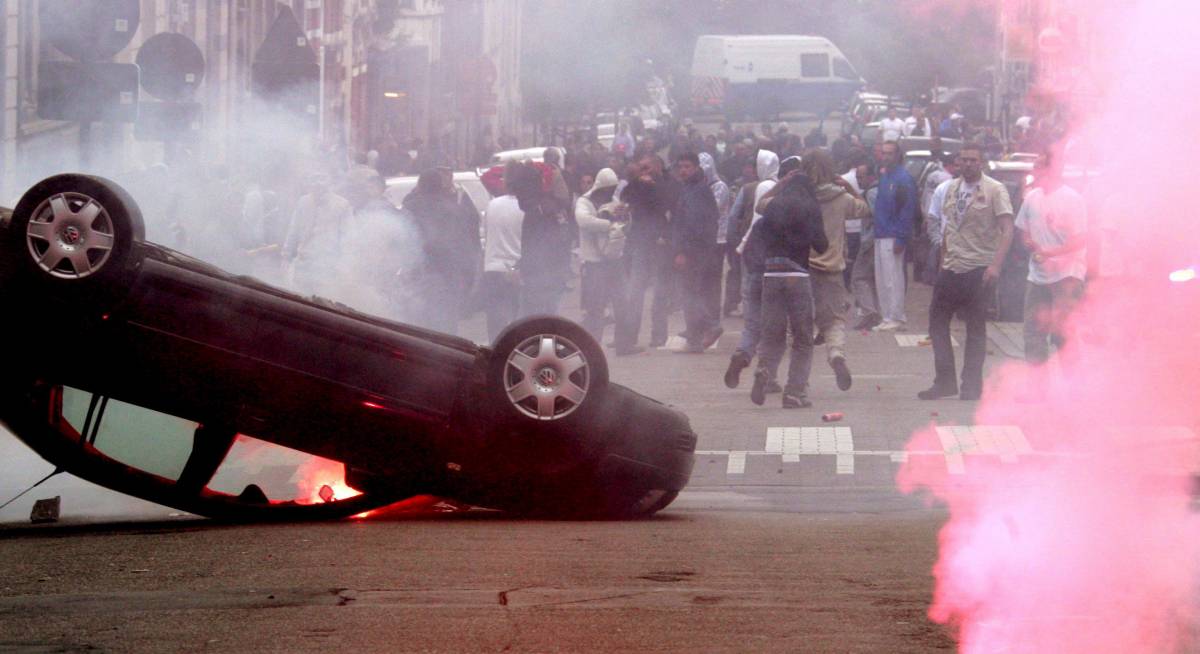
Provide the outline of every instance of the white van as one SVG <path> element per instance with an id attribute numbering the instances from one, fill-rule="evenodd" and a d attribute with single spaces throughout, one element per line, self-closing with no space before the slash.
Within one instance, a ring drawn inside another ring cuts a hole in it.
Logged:
<path id="1" fill-rule="evenodd" d="M 823 115 L 847 104 L 865 83 L 841 51 L 827 38 L 816 36 L 782 35 L 752 35 L 730 36 L 706 35 L 698 38 L 692 68 L 693 106 L 697 111 L 720 110 L 729 118 L 772 118 L 781 113 L 798 111 Z"/>

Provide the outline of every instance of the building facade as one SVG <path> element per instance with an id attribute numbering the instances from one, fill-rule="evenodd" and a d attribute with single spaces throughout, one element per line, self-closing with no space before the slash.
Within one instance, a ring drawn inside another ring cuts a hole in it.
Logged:
<path id="1" fill-rule="evenodd" d="M 414 138 L 443 149 L 450 162 L 470 164 L 488 137 L 522 131 L 518 71 L 522 0 L 127 0 L 139 6 L 139 22 L 128 43 L 111 61 L 132 64 L 142 44 L 153 35 L 173 31 L 194 41 L 205 57 L 204 78 L 193 99 L 202 106 L 202 126 L 198 140 L 186 146 L 205 161 L 223 162 L 236 157 L 238 125 L 250 118 L 253 62 L 259 46 L 282 11 L 292 11 L 319 63 L 319 87 L 315 121 L 317 138 L 327 151 L 349 154 L 383 147 L 385 138 L 407 147 Z M 38 117 L 38 70 L 43 61 L 67 59 L 41 35 L 39 16 L 41 0 L 0 0 L 0 73 L 0 202 L 11 203 L 26 186 L 47 173 L 85 169 L 100 172 L 135 169 L 162 162 L 167 155 L 162 143 L 138 140 L 130 123 L 95 123 L 82 135 L 79 124 Z M 100 161 L 87 161 L 88 153 L 104 153 Z M 142 91 L 141 101 L 154 101 Z"/>

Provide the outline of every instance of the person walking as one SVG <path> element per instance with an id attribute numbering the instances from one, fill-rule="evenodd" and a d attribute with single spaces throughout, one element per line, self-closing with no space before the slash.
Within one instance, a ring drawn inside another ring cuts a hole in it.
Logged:
<path id="1" fill-rule="evenodd" d="M 857 178 L 864 189 L 863 196 L 869 208 L 867 217 L 863 219 L 859 255 L 855 260 L 850 284 L 858 319 L 854 326 L 855 330 L 868 330 L 879 324 L 882 320 L 879 311 L 875 283 L 874 260 L 874 250 L 875 246 L 873 214 L 878 191 L 876 170 L 872 164 L 864 163 L 857 168 Z"/>
<path id="2" fill-rule="evenodd" d="M 883 322 L 873 328 L 878 331 L 896 331 L 904 328 L 907 321 L 905 310 L 906 288 L 905 251 L 913 230 L 918 199 L 915 182 L 901 164 L 899 148 L 895 142 L 886 142 L 882 147 L 882 172 L 879 179 L 877 197 L 874 211 L 875 269 L 877 294 Z"/>
<path id="3" fill-rule="evenodd" d="M 719 322 L 722 315 L 723 304 L 722 299 L 723 282 L 725 281 L 725 260 L 728 249 L 728 223 L 725 219 L 731 208 L 733 198 L 729 186 L 719 175 L 714 157 L 708 153 L 699 153 L 700 166 L 717 206 L 716 256 L 718 260 L 711 269 L 712 277 L 706 281 L 710 306 L 708 311 Z"/>
<path id="4" fill-rule="evenodd" d="M 825 253 L 829 245 L 824 232 L 820 207 L 815 197 L 815 190 L 807 177 L 797 174 L 788 177 L 780 183 L 779 191 L 767 206 L 760 225 L 765 257 L 762 298 L 762 336 L 759 346 L 759 363 L 751 393 L 752 402 L 761 406 L 765 401 L 766 388 L 782 359 L 788 332 L 792 334 L 791 352 L 786 383 L 783 390 L 782 403 L 783 408 L 804 408 L 812 405 L 807 396 L 813 349 L 813 298 L 808 266 L 811 252 Z"/>
<path id="5" fill-rule="evenodd" d="M 432 169 L 420 173 L 416 187 L 403 199 L 402 208 L 419 228 L 424 255 L 420 268 L 419 292 L 422 324 L 442 332 L 456 334 L 458 321 L 465 315 L 465 301 L 473 284 L 478 258 L 478 217 L 474 210 L 461 204 L 447 171 Z"/>
<path id="6" fill-rule="evenodd" d="M 763 274 L 765 262 L 760 234 L 754 235 L 754 227 L 761 217 L 757 210 L 758 203 L 776 184 L 781 168 L 781 164 L 776 154 L 768 150 L 759 150 L 756 169 L 759 181 L 743 186 L 742 196 L 746 204 L 737 220 L 738 232 L 742 235 L 735 250 L 742 263 L 742 294 L 744 323 L 741 337 L 724 375 L 724 382 L 728 388 L 736 388 L 740 382 L 740 375 L 753 361 L 761 336 L 761 306 Z M 780 392 L 783 388 L 772 382 L 768 391 Z"/>
<path id="7" fill-rule="evenodd" d="M 1061 350 L 1067 341 L 1066 320 L 1081 296 L 1087 269 L 1086 231 L 1087 227 L 1087 209 L 1083 196 L 1063 183 L 1061 162 L 1048 151 L 1038 158 L 1034 173 L 1034 188 L 1026 193 L 1015 223 L 1023 243 L 1031 253 L 1024 311 L 1024 350 L 1026 362 L 1038 366 L 1048 361 L 1050 344 Z"/>
<path id="8" fill-rule="evenodd" d="M 838 389 L 845 391 L 851 388 L 852 378 L 845 355 L 845 330 L 848 304 L 844 276 L 846 265 L 846 223 L 851 220 L 861 220 L 869 210 L 866 203 L 846 181 L 836 175 L 832 156 L 824 150 L 814 148 L 803 155 L 801 169 L 815 189 L 815 196 L 820 205 L 824 233 L 828 242 L 828 248 L 820 254 L 813 254 L 808 261 L 815 311 L 816 340 L 825 344 L 827 351 L 827 361 L 834 371 Z"/>
<path id="9" fill-rule="evenodd" d="M 512 190 L 524 215 L 521 225 L 520 256 L 516 268 L 520 276 L 520 316 L 557 315 L 561 296 L 566 290 L 570 269 L 571 248 L 575 237 L 575 227 L 568 217 L 568 206 L 562 204 L 553 187 L 547 188 L 541 171 L 531 165 L 522 165 L 511 180 Z"/>
<path id="10" fill-rule="evenodd" d="M 583 314 L 582 324 L 599 342 L 603 342 L 603 334 L 606 321 L 606 313 L 612 306 L 614 313 L 621 297 L 621 258 L 623 247 L 623 232 L 617 232 L 614 240 L 614 230 L 624 230 L 625 206 L 613 200 L 619 181 L 617 174 L 608 167 L 598 172 L 590 190 L 576 201 L 575 219 L 579 230 L 581 268 L 581 307 Z"/>
<path id="11" fill-rule="evenodd" d="M 713 290 L 719 283 L 719 271 L 723 263 L 717 242 L 719 212 L 705 173 L 700 167 L 699 157 L 693 153 L 685 153 L 676 161 L 676 170 L 682 185 L 682 190 L 671 216 L 671 240 L 673 248 L 675 269 L 680 273 L 682 297 L 685 318 L 687 343 L 681 353 L 702 353 L 719 339 L 722 332 L 712 299 Z"/>
<path id="12" fill-rule="evenodd" d="M 513 191 L 513 182 L 523 164 L 511 162 L 504 169 L 505 193 L 491 200 L 486 208 L 484 218 L 484 229 L 485 237 L 483 274 L 479 282 L 478 302 L 484 309 L 489 338 L 494 342 L 502 330 L 517 317 L 520 297 L 520 277 L 516 266 L 521 257 L 521 239 L 524 214 Z"/>
<path id="13" fill-rule="evenodd" d="M 942 261 L 929 312 L 929 330 L 934 352 L 935 378 L 931 387 L 917 394 L 921 400 L 932 400 L 958 394 L 962 400 L 978 400 L 982 392 L 982 375 L 986 349 L 986 318 L 988 302 L 1013 238 L 1013 211 L 1008 191 L 1002 183 L 983 174 L 984 156 L 981 146 L 969 144 L 959 152 L 959 161 L 962 177 L 949 183 L 942 211 Z M 960 386 L 956 378 L 955 357 L 950 336 L 950 320 L 956 312 L 966 321 L 967 332 Z"/>
<path id="14" fill-rule="evenodd" d="M 625 297 L 618 313 L 614 341 L 615 353 L 619 356 L 635 355 L 645 350 L 637 344 L 640 332 L 646 292 L 652 288 L 650 347 L 660 347 L 666 343 L 672 278 L 672 265 L 668 213 L 674 205 L 679 192 L 677 183 L 664 174 L 664 164 L 656 154 L 644 154 L 631 166 L 630 179 L 621 193 L 621 200 L 629 205 L 631 218 L 626 246 L 628 277 Z"/>

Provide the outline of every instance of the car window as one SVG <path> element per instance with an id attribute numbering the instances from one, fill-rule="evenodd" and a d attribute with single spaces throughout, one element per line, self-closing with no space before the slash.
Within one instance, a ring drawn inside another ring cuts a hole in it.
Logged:
<path id="1" fill-rule="evenodd" d="M 490 201 L 490 196 L 482 182 L 477 180 L 460 181 L 460 188 L 465 191 L 478 211 L 483 212 Z"/>
<path id="2" fill-rule="evenodd" d="M 904 165 L 907 171 L 914 180 L 919 179 L 927 163 L 927 160 L 916 158 L 906 158 Z"/>
<path id="3" fill-rule="evenodd" d="M 416 187 L 416 180 L 404 180 L 397 182 L 388 184 L 384 194 L 387 200 L 397 207 L 401 206 L 405 197 Z"/>
<path id="4" fill-rule="evenodd" d="M 109 457 L 134 468 L 172 480 L 177 480 L 190 456 L 197 423 L 116 400 L 98 398 L 91 393 L 71 388 L 63 388 L 63 417 L 101 452 Z"/>
<path id="5" fill-rule="evenodd" d="M 833 58 L 833 70 L 836 77 L 853 80 L 858 80 L 859 76 L 847 60 L 840 58 Z"/>
<path id="6" fill-rule="evenodd" d="M 824 78 L 830 76 L 830 70 L 829 55 L 822 53 L 801 54 L 801 77 L 806 78 Z"/>

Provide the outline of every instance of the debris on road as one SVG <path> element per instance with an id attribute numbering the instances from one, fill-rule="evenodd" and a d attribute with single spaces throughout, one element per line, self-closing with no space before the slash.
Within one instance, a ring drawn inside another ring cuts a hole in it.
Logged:
<path id="1" fill-rule="evenodd" d="M 840 412 L 833 412 L 822 415 L 822 422 L 835 422 L 840 421 L 844 418 L 844 414 Z"/>
<path id="2" fill-rule="evenodd" d="M 53 498 L 37 500 L 34 504 L 31 513 L 30 519 L 33 524 L 53 523 L 58 521 L 60 513 L 61 501 L 61 496 L 57 496 Z"/>

